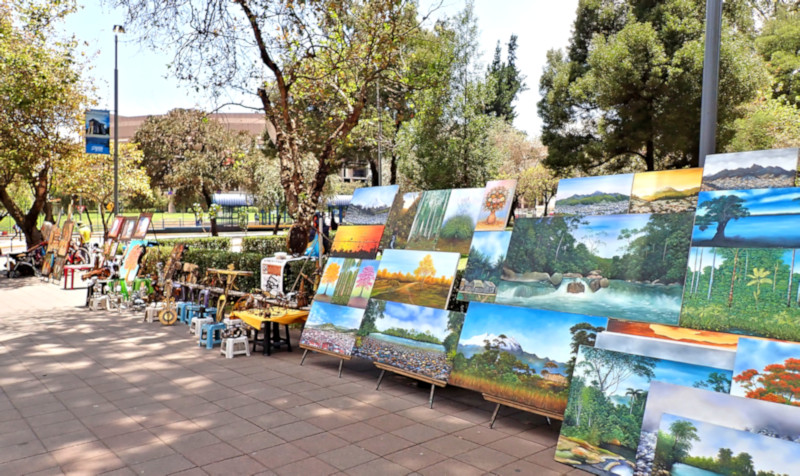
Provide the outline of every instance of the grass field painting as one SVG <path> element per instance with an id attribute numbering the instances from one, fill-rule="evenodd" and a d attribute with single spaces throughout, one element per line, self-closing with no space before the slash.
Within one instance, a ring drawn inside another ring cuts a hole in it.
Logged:
<path id="1" fill-rule="evenodd" d="M 349 226 L 340 226 L 335 235 L 330 254 L 333 257 L 341 257 L 365 259 L 374 259 L 377 255 L 379 243 L 384 230 L 384 225 L 372 225 L 358 226 L 353 225 Z"/>
<path id="2" fill-rule="evenodd" d="M 413 251 L 409 250 L 388 250 L 383 253 L 377 273 L 377 277 L 372 289 L 371 298 L 404 303 L 427 307 L 446 308 L 448 301 L 460 256 L 456 253 Z"/>
<path id="3" fill-rule="evenodd" d="M 510 210 L 513 203 L 517 184 L 517 179 L 509 179 L 505 180 L 496 180 L 487 182 L 481 204 L 476 231 L 501 231 L 506 228 L 510 215 Z"/>
<path id="4" fill-rule="evenodd" d="M 634 174 L 629 174 L 587 177 L 560 180 L 558 186 L 556 197 L 555 210 L 556 215 L 603 215 L 628 213 Z"/>
<path id="5" fill-rule="evenodd" d="M 346 211 L 342 224 L 345 225 L 385 225 L 392 205 L 399 188 L 398 184 L 389 186 L 357 188 L 353 193 L 353 197 Z"/>
<path id="6" fill-rule="evenodd" d="M 730 394 L 734 395 L 800 407 L 800 359 L 800 344 L 748 338 L 741 338 L 736 356 L 733 387 Z"/>
<path id="7" fill-rule="evenodd" d="M 511 231 L 496 231 L 492 232 L 476 232 L 473 238 L 466 268 L 458 290 L 458 299 L 466 301 L 494 302 L 502 272 L 502 268 L 511 237 Z"/>
<path id="8" fill-rule="evenodd" d="M 483 189 L 473 188 L 471 189 L 455 189 L 451 191 L 447 207 L 442 222 L 442 226 L 435 247 L 437 251 L 455 252 L 465 255 L 469 253 L 471 242 L 480 212 L 483 193 Z"/>
<path id="9" fill-rule="evenodd" d="M 695 210 L 702 179 L 703 168 L 682 169 L 639 173 L 634 175 L 630 206 L 630 213 L 675 213 Z"/>
<path id="10" fill-rule="evenodd" d="M 410 233 L 421 197 L 421 192 L 409 192 L 396 195 L 380 242 L 380 249 L 404 249 L 406 245 L 409 233 Z"/>
<path id="11" fill-rule="evenodd" d="M 364 310 L 355 308 L 324 303 L 314 300 L 311 310 L 300 340 L 301 345 L 345 356 L 351 355 L 357 332 L 363 316 Z"/>
<path id="12" fill-rule="evenodd" d="M 424 191 L 417 207 L 417 211 L 407 239 L 406 248 L 416 250 L 434 250 L 440 233 L 448 202 L 451 194 L 451 190 Z"/>
<path id="13" fill-rule="evenodd" d="M 379 260 L 362 260 L 358 269 L 353 288 L 346 305 L 350 306 L 365 309 L 376 278 Z"/>
<path id="14" fill-rule="evenodd" d="M 794 149 L 781 149 L 720 154 L 712 154 L 707 157 L 704 165 L 702 191 L 795 187 L 798 164 L 798 149 Z"/>

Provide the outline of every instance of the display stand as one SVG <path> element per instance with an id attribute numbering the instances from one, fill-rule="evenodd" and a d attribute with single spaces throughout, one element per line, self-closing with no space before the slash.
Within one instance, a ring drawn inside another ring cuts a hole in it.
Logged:
<path id="1" fill-rule="evenodd" d="M 448 383 L 445 381 L 439 380 L 418 374 L 406 371 L 393 366 L 377 362 L 373 364 L 381 370 L 377 383 L 376 390 L 379 390 L 381 384 L 387 370 L 399 375 L 420 381 L 431 385 L 431 390 L 429 398 L 429 408 L 433 409 L 433 400 L 436 387 L 445 387 Z"/>
<path id="2" fill-rule="evenodd" d="M 563 421 L 563 414 L 556 413 L 537 408 L 532 407 L 516 402 L 504 398 L 486 394 L 481 394 L 486 401 L 497 404 L 493 413 L 489 426 L 492 430 L 501 406 L 506 406 L 531 413 L 544 416 L 550 425 L 552 419 Z"/>
<path id="3" fill-rule="evenodd" d="M 344 361 L 352 359 L 352 356 L 347 356 L 323 350 L 313 347 L 307 346 L 303 344 L 299 344 L 300 349 L 301 347 L 304 351 L 300 364 L 302 366 L 309 351 L 315 352 L 333 357 L 340 359 L 338 371 L 338 377 L 341 378 L 343 365 Z"/>

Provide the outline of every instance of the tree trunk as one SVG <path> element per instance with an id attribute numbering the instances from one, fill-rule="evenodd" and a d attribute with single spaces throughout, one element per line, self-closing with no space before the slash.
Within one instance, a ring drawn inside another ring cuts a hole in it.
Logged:
<path id="1" fill-rule="evenodd" d="M 787 290 L 787 307 L 790 307 L 791 303 L 791 292 L 792 288 L 793 272 L 795 261 L 795 255 L 796 251 L 794 248 L 792 251 L 792 257 L 791 264 L 789 272 L 789 278 Z"/>
<path id="2" fill-rule="evenodd" d="M 100 216 L 103 228 L 103 240 L 104 242 L 107 238 L 108 232 L 108 226 L 106 216 L 103 210 L 101 201 L 100 203 L 99 201 L 97 205 L 99 216 Z"/>
<path id="3" fill-rule="evenodd" d="M 396 140 L 402 125 L 402 121 L 396 120 L 394 126 L 395 126 L 394 133 L 392 140 L 392 147 L 390 163 L 390 184 L 393 185 L 397 184 L 397 178 L 398 158 L 396 150 Z"/>
<path id="4" fill-rule="evenodd" d="M 378 166 L 377 160 L 371 159 L 368 162 L 371 173 L 371 186 L 375 187 L 380 185 L 380 172 Z"/>
<path id="5" fill-rule="evenodd" d="M 207 191 L 203 189 L 202 194 L 207 206 L 207 210 L 210 210 L 211 206 L 213 203 L 213 195 Z M 211 235 L 214 237 L 219 236 L 216 218 L 209 218 Z"/>
<path id="6" fill-rule="evenodd" d="M 654 141 L 649 139 L 646 143 L 645 160 L 647 171 L 655 171 L 654 146 Z"/>
<path id="7" fill-rule="evenodd" d="M 26 246 L 30 248 L 40 243 L 43 239 L 41 232 L 38 228 L 37 225 L 39 215 L 45 206 L 48 187 L 48 174 L 49 168 L 45 168 L 38 173 L 33 184 L 34 200 L 30 208 L 27 213 L 20 209 L 9 194 L 5 186 L 0 187 L 0 202 L 24 233 L 26 241 Z"/>
<path id="8" fill-rule="evenodd" d="M 729 294 L 728 307 L 730 308 L 732 306 L 732 302 L 734 293 L 734 287 L 736 276 L 736 269 L 738 262 L 739 252 L 739 248 L 735 252 L 732 273 L 731 284 Z"/>
<path id="9" fill-rule="evenodd" d="M 717 230 L 714 236 L 711 240 L 713 242 L 718 242 L 718 240 L 724 240 L 724 232 L 726 227 L 728 223 L 728 220 L 724 220 L 719 222 L 717 226 Z"/>
<path id="10" fill-rule="evenodd" d="M 715 268 L 716 248 L 713 248 L 713 253 L 711 269 L 709 282 L 709 286 L 707 296 L 707 300 L 710 300 L 711 298 L 713 282 L 714 278 Z"/>
<path id="11" fill-rule="evenodd" d="M 47 201 L 43 209 L 45 213 L 45 220 L 51 223 L 55 223 L 55 220 L 53 214 L 53 210 L 52 203 L 48 201 Z"/>
<path id="12" fill-rule="evenodd" d="M 703 249 L 701 249 L 700 254 L 700 263 L 698 267 L 698 276 L 695 285 L 694 294 L 698 294 L 697 293 L 699 289 L 699 285 L 701 280 L 703 267 L 702 268 L 703 258 L 703 253 L 704 255 Z"/>
<path id="13" fill-rule="evenodd" d="M 90 214 L 88 211 L 88 207 L 85 207 L 84 210 L 85 211 L 87 220 L 92 231 L 93 233 L 93 223 L 91 219 Z"/>
<path id="14" fill-rule="evenodd" d="M 281 217 L 281 210 L 279 205 L 277 208 L 276 206 L 276 219 L 275 224 L 273 230 L 273 235 L 277 235 L 278 234 Z"/>

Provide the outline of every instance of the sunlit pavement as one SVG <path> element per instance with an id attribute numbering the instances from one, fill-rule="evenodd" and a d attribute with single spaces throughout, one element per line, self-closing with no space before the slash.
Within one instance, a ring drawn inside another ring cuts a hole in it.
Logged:
<path id="1" fill-rule="evenodd" d="M 182 323 L 172 327 L 143 323 L 140 314 L 86 310 L 84 290 L 67 291 L 34 278 L 12 280 L 0 277 L 0 474 L 144 474 L 148 475 L 337 474 L 391 475 L 396 474 L 511 474 L 540 475 L 581 473 L 552 461 L 559 424 L 548 425 L 544 418 L 503 407 L 494 430 L 487 428 L 494 407 L 474 392 L 448 387 L 436 391 L 434 410 L 427 407 L 429 387 L 402 377 L 387 375 L 379 392 L 374 389 L 379 372 L 369 362 L 345 361 L 342 378 L 337 378 L 338 360 L 312 353 L 301 368 L 299 351 L 225 359 L 218 351 L 200 348 Z"/>

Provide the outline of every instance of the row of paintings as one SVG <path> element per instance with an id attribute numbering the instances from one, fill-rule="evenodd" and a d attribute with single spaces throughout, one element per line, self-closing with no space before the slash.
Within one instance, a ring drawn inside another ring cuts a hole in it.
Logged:
<path id="1" fill-rule="evenodd" d="M 112 240 L 123 242 L 131 240 L 141 240 L 145 239 L 147 233 L 152 219 L 152 214 L 148 213 L 144 213 L 136 217 L 125 217 L 120 215 L 116 216 L 109 229 L 108 234 L 108 238 Z"/>

